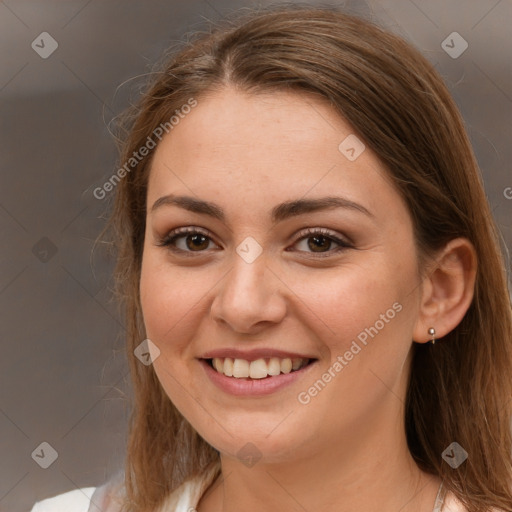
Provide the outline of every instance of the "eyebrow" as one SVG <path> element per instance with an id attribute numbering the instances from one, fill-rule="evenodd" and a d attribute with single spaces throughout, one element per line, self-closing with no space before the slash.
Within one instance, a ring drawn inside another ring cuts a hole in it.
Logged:
<path id="1" fill-rule="evenodd" d="M 292 217 L 308 213 L 337 208 L 344 208 L 362 213 L 374 219 L 374 215 L 366 208 L 358 203 L 352 201 L 342 197 L 330 196 L 325 197 L 308 199 L 300 199 L 288 201 L 275 206 L 270 212 L 271 217 L 273 224 L 283 221 Z M 214 203 L 202 200 L 189 196 L 179 196 L 171 194 L 158 198 L 151 208 L 151 213 L 164 206 L 177 206 L 192 212 L 210 216 L 224 222 L 226 218 L 225 214 L 222 208 Z"/>

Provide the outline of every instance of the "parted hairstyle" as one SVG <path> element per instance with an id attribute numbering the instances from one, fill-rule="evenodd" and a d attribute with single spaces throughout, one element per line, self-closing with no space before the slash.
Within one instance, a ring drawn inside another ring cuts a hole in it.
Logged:
<path id="1" fill-rule="evenodd" d="M 315 94 L 330 103 L 380 159 L 411 214 L 420 267 L 453 238 L 466 237 L 475 247 L 478 264 L 473 301 L 459 325 L 434 345 L 414 343 L 404 421 L 409 450 L 420 469 L 440 478 L 471 512 L 485 512 L 493 507 L 512 511 L 511 409 L 512 387 L 512 319 L 505 264 L 500 245 L 501 240 L 487 202 L 480 171 L 461 115 L 440 75 L 422 54 L 401 38 L 364 19 L 344 13 L 340 8 L 282 4 L 264 8 L 240 11 L 194 34 L 180 47 L 165 55 L 164 63 L 151 75 L 139 100 L 125 113 L 120 124 L 120 161 L 126 164 L 156 130 L 192 99 L 200 103 L 203 94 L 232 86 L 248 94 L 291 91 Z M 141 311 L 139 288 L 145 228 L 147 185 L 154 150 L 131 166 L 118 183 L 110 223 L 117 256 L 116 283 L 127 326 L 127 349 L 134 391 L 125 468 L 125 511 L 153 512 L 176 487 L 218 461 L 219 452 L 202 439 L 170 401 L 151 366 L 140 364 L 133 351 L 146 337 Z M 468 459 L 455 470 L 442 459 L 442 452 L 455 440 L 468 452 Z"/>

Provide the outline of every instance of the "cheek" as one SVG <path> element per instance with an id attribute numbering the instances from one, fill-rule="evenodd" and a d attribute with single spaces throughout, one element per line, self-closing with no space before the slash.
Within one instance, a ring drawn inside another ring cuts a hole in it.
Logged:
<path id="1" fill-rule="evenodd" d="M 297 316 L 307 327 L 311 328 L 319 344 L 329 349 L 331 358 L 343 353 L 350 348 L 353 340 L 359 339 L 363 342 L 375 334 L 375 323 L 379 338 L 386 337 L 400 321 L 398 309 L 403 309 L 404 294 L 401 290 L 402 281 L 406 282 L 411 277 L 407 275 L 407 269 L 402 267 L 402 274 L 398 273 L 392 264 L 388 264 L 384 259 L 369 257 L 365 261 L 358 263 L 346 263 L 329 271 L 324 269 L 300 275 L 296 272 L 290 271 L 284 279 L 299 300 L 291 299 L 297 307 Z"/>
<path id="2" fill-rule="evenodd" d="M 149 252 L 143 258 L 140 283 L 142 311 L 147 334 L 161 349 L 166 347 L 165 341 L 172 337 L 174 332 L 181 329 L 187 317 L 194 314 L 194 308 L 200 305 L 200 300 L 206 289 L 203 281 L 191 272 L 190 273 L 174 270 L 168 263 L 162 262 L 160 257 Z M 179 337 L 174 338 L 179 342 Z"/>
<path id="3" fill-rule="evenodd" d="M 403 381 L 406 360 L 410 349 L 412 328 L 411 315 L 413 308 L 410 297 L 401 290 L 401 283 L 382 266 L 379 272 L 369 272 L 366 268 L 352 269 L 349 273 L 340 272 L 337 278 L 330 280 L 328 285 L 308 290 L 316 299 L 308 304 L 316 314 L 314 325 L 315 334 L 326 333 L 320 340 L 326 351 L 326 356 L 322 367 L 320 379 L 312 379 L 304 385 L 298 401 L 302 404 L 312 403 L 326 424 L 339 426 L 341 422 L 353 426 L 369 416 L 391 397 L 400 396 L 399 388 Z M 297 295 L 306 294 L 305 289 Z"/>
<path id="4" fill-rule="evenodd" d="M 174 270 L 161 256 L 150 249 L 144 255 L 141 272 L 140 287 L 141 303 L 146 335 L 159 349 L 159 355 L 153 360 L 153 368 L 166 394 L 183 415 L 188 416 L 194 409 L 191 399 L 195 397 L 195 391 L 187 386 L 194 356 L 191 345 L 197 323 L 195 319 L 201 299 L 204 295 L 205 289 L 201 280 L 182 271 Z"/>
<path id="5" fill-rule="evenodd" d="M 320 382 L 313 379 L 304 385 L 299 403 L 314 402 L 317 410 L 325 412 L 327 422 L 338 423 L 341 414 L 350 422 L 362 417 L 379 405 L 400 382 L 411 343 L 411 335 L 413 327 L 414 295 L 410 293 L 415 267 L 404 262 L 399 268 L 391 259 L 378 261 L 377 257 L 364 264 L 348 265 L 314 279 L 296 280 L 292 288 L 304 302 L 303 313 L 310 311 L 308 324 L 325 354 Z"/>

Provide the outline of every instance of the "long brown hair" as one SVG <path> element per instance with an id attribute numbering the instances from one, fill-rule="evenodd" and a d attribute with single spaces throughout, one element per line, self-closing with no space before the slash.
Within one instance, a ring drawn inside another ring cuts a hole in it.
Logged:
<path id="1" fill-rule="evenodd" d="M 175 487 L 219 459 L 219 452 L 204 441 L 172 404 L 159 382 L 152 367 L 141 364 L 133 350 L 146 338 L 138 295 L 145 227 L 147 182 L 153 151 L 139 161 L 130 160 L 155 134 L 160 125 L 171 131 L 170 118 L 185 105 L 200 101 L 203 94 L 230 84 L 249 94 L 282 90 L 313 93 L 328 101 L 350 124 L 386 166 L 413 219 L 415 238 L 422 262 L 450 240 L 463 235 L 473 243 L 479 261 L 473 302 L 460 324 L 435 345 L 414 343 L 404 422 L 409 448 L 420 469 L 438 476 L 471 512 L 484 512 L 493 507 L 512 511 L 511 409 L 512 387 L 512 330 L 511 307 L 499 237 L 484 192 L 480 172 L 459 111 L 437 71 L 419 52 L 400 38 L 367 21 L 328 7 L 284 5 L 239 13 L 195 35 L 154 73 L 139 102 L 125 115 L 121 163 L 131 162 L 118 176 L 112 222 L 118 259 L 116 277 L 127 323 L 127 348 L 134 388 L 134 399 L 125 467 L 126 511 L 152 512 Z M 455 470 L 444 461 L 441 453 L 455 440 L 470 454 L 467 460 Z"/>

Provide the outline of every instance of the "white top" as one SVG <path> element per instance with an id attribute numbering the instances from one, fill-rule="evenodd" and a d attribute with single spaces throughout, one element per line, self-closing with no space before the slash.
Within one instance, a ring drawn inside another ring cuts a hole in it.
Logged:
<path id="1" fill-rule="evenodd" d="M 93 487 L 83 488 L 67 492 L 51 498 L 35 503 L 30 512 L 96 512 L 100 510 L 104 512 L 118 512 L 118 507 L 112 497 L 113 493 L 108 491 L 108 483 L 100 487 Z M 211 466 L 202 474 L 186 481 L 172 493 L 168 497 L 156 512 L 189 512 L 197 507 L 200 500 L 206 490 L 220 473 L 220 462 Z M 466 508 L 460 503 L 452 493 L 448 493 L 441 482 L 434 506 L 433 512 L 467 512 Z"/>
<path id="2" fill-rule="evenodd" d="M 91 502 L 91 498 L 96 488 L 94 487 L 89 487 L 73 490 L 59 495 L 55 497 L 46 499 L 36 503 L 31 510 L 31 512 L 88 512 L 89 506 Z"/>

